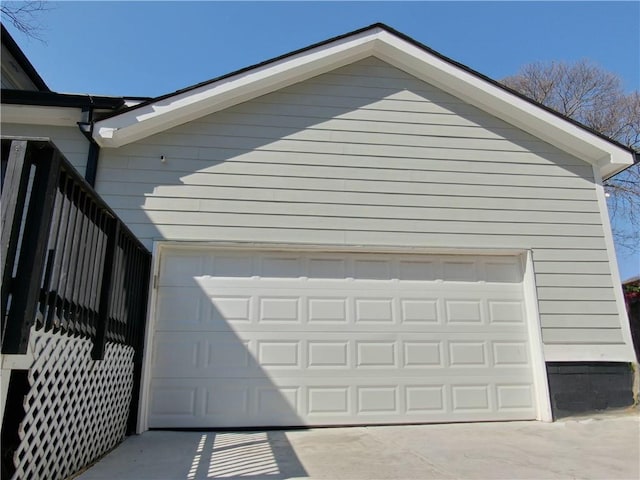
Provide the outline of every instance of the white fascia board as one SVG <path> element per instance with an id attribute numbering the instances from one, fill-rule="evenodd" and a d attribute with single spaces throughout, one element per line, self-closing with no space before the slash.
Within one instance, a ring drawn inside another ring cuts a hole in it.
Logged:
<path id="1" fill-rule="evenodd" d="M 218 81 L 150 104 L 95 123 L 93 138 L 102 147 L 119 147 L 173 127 L 249 100 L 357 61 L 373 54 L 373 47 L 376 36 L 382 30 L 377 28 L 286 58 Z"/>
<path id="2" fill-rule="evenodd" d="M 2 104 L 1 113 L 2 123 L 8 123 L 38 125 L 63 126 L 77 126 L 77 122 L 81 121 L 82 117 L 82 111 L 80 108 L 64 107 L 40 106 L 34 105 Z"/>
<path id="3" fill-rule="evenodd" d="M 573 155 L 599 167 L 601 175 L 606 178 L 634 163 L 630 152 L 607 141 L 497 86 L 474 74 L 439 57 L 381 28 L 377 27 L 336 41 L 180 94 L 176 95 L 95 123 L 94 138 L 101 147 L 117 147 L 139 140 L 148 136 L 329 71 L 372 55 L 481 109 Z"/>
<path id="4" fill-rule="evenodd" d="M 632 164 L 633 156 L 630 152 L 531 103 L 493 84 L 478 76 L 456 66 L 388 32 L 384 31 L 379 34 L 379 42 L 376 51 L 379 58 L 426 82 L 431 84 L 547 142 L 568 153 L 599 167 L 602 176 L 606 178 Z"/>

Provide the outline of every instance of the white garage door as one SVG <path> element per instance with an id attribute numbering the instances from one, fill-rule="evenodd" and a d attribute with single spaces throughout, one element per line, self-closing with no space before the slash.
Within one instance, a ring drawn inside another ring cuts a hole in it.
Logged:
<path id="1" fill-rule="evenodd" d="M 157 298 L 149 413 L 149 427 L 229 427 L 360 424 L 532 419 L 536 416 L 531 361 L 523 302 L 522 273 L 519 257 L 430 256 L 373 254 L 259 252 L 180 249 L 165 250 L 161 259 Z"/>

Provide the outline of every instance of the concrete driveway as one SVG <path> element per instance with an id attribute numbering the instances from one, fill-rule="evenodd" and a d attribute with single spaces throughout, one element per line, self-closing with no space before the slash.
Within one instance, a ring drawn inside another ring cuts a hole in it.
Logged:
<path id="1" fill-rule="evenodd" d="M 558 421 L 554 423 L 522 422 L 333 428 L 244 432 L 195 432 L 151 431 L 139 436 L 129 437 L 125 442 L 78 478 L 82 480 L 189 480 L 215 478 L 270 479 L 314 478 L 323 479 L 545 479 L 550 478 L 611 479 L 640 479 L 640 418 L 637 411 Z"/>

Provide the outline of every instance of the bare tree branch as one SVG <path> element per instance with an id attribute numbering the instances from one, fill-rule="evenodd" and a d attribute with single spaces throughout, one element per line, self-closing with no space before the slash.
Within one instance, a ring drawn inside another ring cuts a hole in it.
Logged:
<path id="1" fill-rule="evenodd" d="M 640 150 L 640 92 L 625 93 L 619 77 L 590 62 L 584 60 L 573 64 L 564 62 L 534 63 L 526 65 L 515 75 L 502 79 L 503 84 L 617 141 L 638 151 Z M 605 184 L 608 205 L 612 223 L 616 224 L 615 220 L 621 220 L 629 225 L 628 229 L 614 229 L 614 238 L 618 247 L 635 252 L 640 251 L 640 165 L 636 164 L 611 178 Z"/>
<path id="2" fill-rule="evenodd" d="M 38 17 L 42 12 L 51 9 L 50 5 L 44 0 L 36 1 L 20 1 L 4 2 L 0 3 L 0 12 L 3 22 L 8 21 L 19 31 L 32 38 L 43 41 L 42 35 L 43 27 L 38 21 Z"/>

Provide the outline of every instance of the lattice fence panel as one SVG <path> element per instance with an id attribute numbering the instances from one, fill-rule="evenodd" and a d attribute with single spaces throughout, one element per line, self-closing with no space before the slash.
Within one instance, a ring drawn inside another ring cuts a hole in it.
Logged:
<path id="1" fill-rule="evenodd" d="M 125 436 L 127 420 L 133 387 L 134 349 L 130 346 L 108 343 L 103 361 L 91 360 L 92 341 L 86 339 L 72 338 L 33 331 L 31 337 L 35 360 L 29 371 L 30 389 L 24 400 L 25 417 L 19 429 L 20 443 L 14 455 L 15 473 L 13 479 L 37 479 L 50 480 L 63 479 L 75 473 L 118 444 Z"/>

